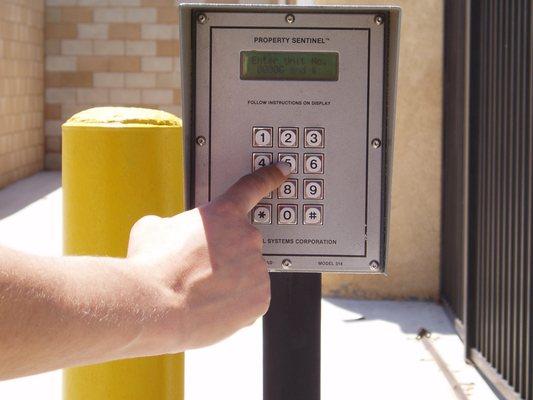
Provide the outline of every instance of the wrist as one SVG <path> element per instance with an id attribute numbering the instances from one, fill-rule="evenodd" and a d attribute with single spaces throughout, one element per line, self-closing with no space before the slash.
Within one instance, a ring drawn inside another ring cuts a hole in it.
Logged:
<path id="1" fill-rule="evenodd" d="M 164 291 L 161 284 L 148 274 L 149 270 L 138 263 L 129 259 L 81 257 L 66 257 L 64 265 L 65 283 L 63 296 L 64 300 L 62 315 L 67 315 L 66 320 L 67 330 L 75 337 L 83 338 L 76 355 L 73 354 L 73 362 L 77 364 L 92 363 L 158 354 L 157 341 L 154 334 L 164 311 Z"/>
<path id="2" fill-rule="evenodd" d="M 128 258 L 123 260 L 123 264 L 119 272 L 122 276 L 121 280 L 129 282 L 128 285 L 133 289 L 129 302 L 132 307 L 128 307 L 134 328 L 135 335 L 128 337 L 126 342 L 120 350 L 120 357 L 128 357 L 149 356 L 177 352 L 184 349 L 183 320 L 184 306 L 180 295 L 178 294 L 162 280 L 154 275 L 154 262 L 137 258 Z M 118 335 L 122 333 L 119 326 Z"/>

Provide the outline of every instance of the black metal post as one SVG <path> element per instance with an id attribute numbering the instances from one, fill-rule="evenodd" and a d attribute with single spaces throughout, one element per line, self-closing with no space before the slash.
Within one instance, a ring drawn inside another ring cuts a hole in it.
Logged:
<path id="1" fill-rule="evenodd" d="M 271 273 L 271 288 L 272 296 L 270 308 L 263 321 L 263 400 L 320 400 L 320 349 L 321 305 L 321 274 L 303 273 Z"/>

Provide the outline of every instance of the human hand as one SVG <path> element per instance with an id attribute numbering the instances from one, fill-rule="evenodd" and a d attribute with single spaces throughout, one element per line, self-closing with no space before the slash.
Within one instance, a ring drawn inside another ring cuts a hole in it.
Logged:
<path id="1" fill-rule="evenodd" d="M 290 166 L 284 162 L 258 170 L 242 178 L 211 203 L 170 218 L 145 217 L 138 221 L 131 230 L 128 254 L 128 258 L 142 283 L 153 285 L 158 298 L 154 300 L 153 313 L 149 317 L 131 351 L 145 355 L 150 354 L 172 353 L 212 344 L 230 335 L 239 329 L 252 323 L 267 311 L 270 300 L 270 282 L 266 264 L 262 256 L 262 237 L 259 231 L 251 225 L 248 213 L 261 199 L 280 185 L 290 173 Z"/>
<path id="2" fill-rule="evenodd" d="M 127 258 L 78 256 L 74 257 L 42 257 L 0 247 L 0 380 L 7 379 L 73 366 L 94 364 L 113 360 L 178 352 L 215 343 L 254 321 L 267 311 L 270 298 L 270 285 L 266 264 L 262 257 L 262 239 L 259 231 L 249 223 L 248 213 L 263 197 L 281 184 L 291 169 L 287 163 L 265 168 L 242 178 L 225 193 L 209 204 L 170 218 L 146 217 L 137 222 L 131 231 Z"/>

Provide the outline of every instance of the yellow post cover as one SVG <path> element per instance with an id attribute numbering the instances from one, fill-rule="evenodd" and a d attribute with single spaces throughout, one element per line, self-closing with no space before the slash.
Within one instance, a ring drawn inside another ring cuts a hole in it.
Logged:
<path id="1" fill-rule="evenodd" d="M 181 120 L 171 114 L 162 111 L 137 108 L 102 107 L 86 110 L 75 115 L 62 126 L 63 160 L 63 180 L 64 254 L 69 255 L 91 255 L 121 257 L 126 256 L 129 232 L 135 221 L 146 215 L 172 216 L 185 209 L 184 182 L 184 152 Z M 183 354 L 116 361 L 103 364 L 64 370 L 64 400 L 183 400 L 184 362 Z"/>

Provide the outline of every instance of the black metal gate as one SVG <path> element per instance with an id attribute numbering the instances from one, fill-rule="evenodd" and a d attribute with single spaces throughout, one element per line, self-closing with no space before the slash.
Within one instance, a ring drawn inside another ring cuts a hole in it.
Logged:
<path id="1" fill-rule="evenodd" d="M 445 93 L 444 158 L 443 217 L 443 275 L 442 296 L 459 319 L 464 322 L 467 356 L 504 397 L 533 400 L 533 123 L 532 0 L 486 0 L 469 2 L 447 1 L 447 16 L 447 37 L 463 43 L 464 52 L 453 50 L 447 42 L 446 55 L 447 77 L 461 75 Z M 453 185 L 454 158 L 458 158 L 464 175 L 458 174 L 461 184 Z M 463 40 L 448 30 L 455 24 L 464 27 Z M 454 102 L 453 94 L 458 95 L 461 90 L 461 78 L 465 95 L 463 104 Z M 455 144 L 460 146 L 462 155 L 453 154 Z M 464 241 L 453 236 L 454 230 Z"/>

